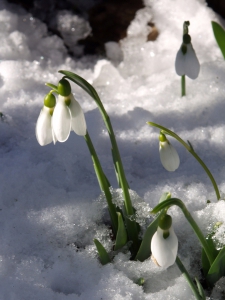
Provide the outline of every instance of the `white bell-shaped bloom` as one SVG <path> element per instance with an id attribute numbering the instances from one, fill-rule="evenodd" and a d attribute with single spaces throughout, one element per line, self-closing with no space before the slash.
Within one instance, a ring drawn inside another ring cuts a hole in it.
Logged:
<path id="1" fill-rule="evenodd" d="M 75 133 L 82 136 L 86 135 L 87 127 L 86 128 L 86 123 L 83 111 L 79 103 L 77 102 L 72 94 L 70 94 L 70 98 L 71 102 L 69 106 L 70 111 L 71 115 L 71 126 Z"/>
<path id="2" fill-rule="evenodd" d="M 164 231 L 159 227 L 158 226 L 157 230 L 153 236 L 151 242 L 151 250 L 154 262 L 159 266 L 164 267 L 162 268 L 167 268 L 175 263 L 176 258 L 178 249 L 178 240 L 176 234 L 175 235 L 172 225 L 169 230 L 169 236 L 166 238 L 163 237 L 163 233 Z"/>
<path id="3" fill-rule="evenodd" d="M 192 79 L 196 79 L 198 77 L 200 69 L 200 65 L 197 57 L 191 43 L 187 44 L 182 44 L 176 56 L 175 65 L 176 73 L 180 76 L 186 75 L 187 76 Z M 185 48 L 186 46 L 186 53 L 184 54 L 182 50 L 183 45 Z"/>
<path id="4" fill-rule="evenodd" d="M 37 140 L 41 146 L 47 145 L 53 141 L 54 143 L 55 144 L 57 140 L 52 130 L 51 122 L 52 117 L 51 115 L 52 109 L 47 107 L 44 105 L 41 111 L 36 124 L 36 136 Z"/>
<path id="5" fill-rule="evenodd" d="M 71 127 L 71 118 L 69 109 L 64 100 L 64 97 L 60 96 L 58 98 L 57 104 L 56 104 L 52 118 L 52 125 L 53 131 L 56 137 L 59 142 L 65 142 L 68 138 L 70 133 Z"/>
<path id="6" fill-rule="evenodd" d="M 57 103 L 55 108 L 54 111 L 52 119 L 52 126 L 54 133 L 56 137 L 59 142 L 64 142 L 68 139 L 71 129 L 75 131 L 75 133 L 82 136 L 86 135 L 86 123 L 83 111 L 82 110 L 80 105 L 75 99 L 71 93 L 68 97 L 63 96 L 59 95 Z"/>
<path id="7" fill-rule="evenodd" d="M 167 140 L 163 142 L 160 141 L 159 143 L 159 147 L 160 159 L 163 166 L 166 170 L 171 172 L 176 170 L 179 166 L 180 162 L 179 156 L 175 148 L 170 144 L 168 140 Z"/>

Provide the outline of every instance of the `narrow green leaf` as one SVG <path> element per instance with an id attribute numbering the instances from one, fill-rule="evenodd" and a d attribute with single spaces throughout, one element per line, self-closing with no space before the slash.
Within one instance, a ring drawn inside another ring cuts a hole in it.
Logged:
<path id="1" fill-rule="evenodd" d="M 214 286 L 214 285 L 221 277 L 225 276 L 225 247 L 223 247 L 220 251 L 210 268 L 206 278 L 210 286 Z"/>
<path id="2" fill-rule="evenodd" d="M 115 153 L 113 149 L 112 147 L 111 152 L 112 156 L 114 165 L 115 172 L 118 184 L 121 189 L 121 182 L 118 170 L 118 165 L 117 167 L 118 162 L 116 158 Z M 127 187 L 129 189 L 130 189 L 129 185 L 126 179 Z"/>
<path id="3" fill-rule="evenodd" d="M 151 240 L 153 236 L 157 229 L 158 225 L 158 221 L 160 217 L 164 214 L 165 210 L 162 210 L 158 217 L 148 226 L 144 234 L 144 236 L 141 245 L 137 254 L 135 258 L 135 260 L 138 260 L 142 262 L 150 257 L 151 252 L 150 250 L 150 246 Z M 159 203 L 161 203 L 171 198 L 171 194 L 168 192 L 164 192 L 159 201 Z"/>
<path id="4" fill-rule="evenodd" d="M 58 87 L 57 86 L 50 83 L 45 83 L 45 85 L 50 87 L 51 88 L 58 94 L 59 94 L 58 89 Z"/>
<path id="5" fill-rule="evenodd" d="M 216 22 L 212 21 L 212 27 L 214 34 L 215 38 L 220 49 L 223 55 L 223 56 L 225 60 L 225 32 L 223 28 Z"/>
<path id="6" fill-rule="evenodd" d="M 182 274 L 186 280 L 194 295 L 197 300 L 203 300 L 201 295 L 200 295 L 198 290 L 192 279 L 189 274 L 182 262 L 177 255 L 176 259 L 176 263 Z"/>
<path id="7" fill-rule="evenodd" d="M 202 255 L 201 259 L 202 263 L 203 274 L 206 276 L 210 268 L 210 263 L 205 252 L 203 248 L 202 249 Z M 215 247 L 211 236 L 209 235 L 206 239 L 206 241 L 210 249 L 212 254 L 213 254 L 214 259 L 216 258 L 219 252 Z"/>
<path id="8" fill-rule="evenodd" d="M 204 290 L 201 284 L 197 278 L 195 276 L 195 282 L 196 280 L 198 290 L 200 295 L 202 298 L 202 300 L 206 300 L 206 298 Z"/>
<path id="9" fill-rule="evenodd" d="M 122 214 L 119 212 L 117 212 L 118 218 L 118 229 L 116 237 L 116 241 L 114 249 L 115 251 L 123 247 L 127 242 L 127 234 L 126 229 L 124 225 Z"/>
<path id="10" fill-rule="evenodd" d="M 111 262 L 110 258 L 107 252 L 102 244 L 96 239 L 94 239 L 94 242 L 96 246 L 99 256 L 100 260 L 102 264 L 103 265 L 104 265 Z"/>

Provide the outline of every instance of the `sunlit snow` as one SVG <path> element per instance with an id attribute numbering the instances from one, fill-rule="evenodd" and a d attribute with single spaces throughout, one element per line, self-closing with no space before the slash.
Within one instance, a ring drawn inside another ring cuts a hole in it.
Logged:
<path id="1" fill-rule="evenodd" d="M 93 238 L 98 238 L 109 251 L 113 247 L 110 237 L 109 218 L 103 197 L 100 192 L 90 156 L 83 138 L 71 132 L 68 141 L 40 147 L 35 136 L 36 122 L 43 104 L 43 97 L 50 91 L 45 82 L 56 84 L 61 77 L 57 70 L 70 70 L 82 76 L 96 88 L 112 121 L 134 204 L 139 210 L 140 223 L 144 228 L 151 221 L 148 211 L 156 205 L 163 192 L 170 191 L 174 197 L 182 199 L 205 234 L 209 233 L 216 222 L 225 222 L 225 201 L 218 202 L 210 181 L 202 168 L 178 142 L 170 138 L 180 157 L 180 167 L 174 172 L 167 172 L 161 164 L 159 156 L 158 130 L 147 125 L 147 121 L 158 123 L 173 130 L 185 140 L 190 140 L 195 150 L 208 166 L 217 181 L 221 193 L 225 198 L 225 84 L 225 62 L 215 41 L 211 27 L 211 20 L 219 22 L 219 18 L 202 0 L 144 1 L 147 6 L 139 11 L 128 29 L 128 36 L 118 43 L 110 42 L 105 46 L 108 58 L 84 57 L 78 60 L 68 56 L 62 39 L 48 33 L 46 25 L 18 7 L 1 0 L 0 5 L 0 110 L 2 114 L 0 124 L 0 300 L 125 300 L 194 299 L 191 290 L 176 265 L 162 271 L 149 259 L 142 263 L 129 260 L 129 252 L 116 254 L 113 264 L 102 266 L 98 260 Z M 111 149 L 107 132 L 96 105 L 89 95 L 73 84 L 73 94 L 84 110 L 88 129 L 105 172 L 113 187 L 114 201 L 121 204 L 121 192 L 118 188 L 111 157 Z M 179 241 L 178 254 L 191 276 L 201 279 L 200 260 L 202 248 L 179 208 L 172 207 L 169 211 L 173 218 L 173 226 Z M 201 66 L 199 77 L 195 80 L 186 79 L 188 96 L 181 98 L 180 78 L 175 71 L 175 58 L 182 41 L 182 27 L 185 20 L 190 20 L 189 34 Z M 74 47 L 74 53 L 79 53 L 80 49 L 75 42 L 82 36 L 86 36 L 90 29 L 85 20 L 62 10 L 58 15 L 58 28 L 62 37 L 70 41 L 70 47 Z M 151 29 L 147 24 L 152 21 L 160 31 L 156 41 L 145 41 Z M 221 299 L 224 282 L 222 277 L 212 292 L 211 299 Z M 216 233 L 217 242 L 225 244 L 224 225 Z M 69 26 L 77 26 L 72 41 L 68 32 Z M 135 283 L 141 276 L 146 280 L 142 288 Z M 146 204 L 140 205 L 143 198 Z M 212 203 L 207 205 L 207 199 Z"/>

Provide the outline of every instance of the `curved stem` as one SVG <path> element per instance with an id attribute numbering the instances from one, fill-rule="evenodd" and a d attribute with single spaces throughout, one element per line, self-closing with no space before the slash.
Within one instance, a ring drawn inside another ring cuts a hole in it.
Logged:
<path id="1" fill-rule="evenodd" d="M 181 272 L 187 281 L 194 295 L 197 300 L 202 300 L 202 297 L 200 296 L 197 288 L 190 276 L 188 272 L 181 261 L 177 255 L 176 259 L 176 263 Z"/>
<path id="2" fill-rule="evenodd" d="M 220 199 L 220 193 L 216 182 L 212 174 L 208 168 L 205 164 L 197 154 L 194 150 L 193 147 L 189 141 L 187 142 L 190 144 L 188 144 L 183 140 L 174 132 L 168 129 L 167 128 L 153 122 L 147 122 L 147 124 L 158 128 L 162 130 L 162 133 L 167 134 L 173 137 L 179 141 L 195 158 L 203 168 L 211 181 L 211 182 L 213 186 L 218 200 Z"/>
<path id="3" fill-rule="evenodd" d="M 138 231 L 136 222 L 129 219 L 129 215 L 130 216 L 134 215 L 134 212 L 131 201 L 127 182 L 124 171 L 122 162 L 116 140 L 114 132 L 111 124 L 110 119 L 106 112 L 102 103 L 96 91 L 92 85 L 91 85 L 84 79 L 78 75 L 68 71 L 61 70 L 59 72 L 66 76 L 63 77 L 72 81 L 78 85 L 83 89 L 93 98 L 97 105 L 99 109 L 105 124 L 108 131 L 112 147 L 113 153 L 114 153 L 115 169 L 117 170 L 121 186 L 123 193 L 125 208 L 125 212 L 127 217 L 125 219 L 128 234 L 129 238 L 133 242 L 132 246 L 134 254 L 138 251 L 138 246 L 139 242 L 138 237 Z"/>
<path id="4" fill-rule="evenodd" d="M 91 156 L 96 174 L 99 184 L 101 191 L 103 191 L 105 195 L 107 202 L 110 215 L 112 223 L 114 234 L 116 235 L 118 227 L 118 219 L 115 205 L 112 202 L 112 196 L 109 187 L 108 181 L 103 171 L 99 160 L 92 142 L 90 137 L 88 131 L 84 137 L 91 155 Z"/>
<path id="5" fill-rule="evenodd" d="M 158 205 L 150 212 L 154 214 L 165 208 L 169 206 L 175 205 L 179 207 L 181 209 L 187 220 L 193 229 L 201 244 L 204 249 L 210 264 L 211 266 L 214 261 L 214 256 L 203 234 L 201 230 L 189 212 L 184 204 L 180 199 L 176 198 L 172 198 L 170 199 L 158 204 Z"/>

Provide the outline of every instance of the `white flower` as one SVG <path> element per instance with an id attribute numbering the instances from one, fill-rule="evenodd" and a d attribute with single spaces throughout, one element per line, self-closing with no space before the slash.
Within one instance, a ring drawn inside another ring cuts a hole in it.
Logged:
<path id="1" fill-rule="evenodd" d="M 51 123 L 52 115 L 51 117 L 52 108 L 47 107 L 44 105 L 41 111 L 36 124 L 36 137 L 40 145 L 43 146 L 48 144 L 52 142 L 53 140 L 54 144 L 55 144 L 57 140 L 52 130 Z"/>
<path id="2" fill-rule="evenodd" d="M 172 225 L 169 230 L 169 236 L 166 238 L 163 237 L 163 233 L 164 231 L 159 227 L 158 226 L 157 230 L 153 236 L 151 242 L 151 250 L 153 258 L 153 259 L 157 264 L 158 265 L 164 268 L 167 268 L 175 263 L 176 258 L 178 249 L 178 241 L 177 237 L 174 232 Z"/>
<path id="3" fill-rule="evenodd" d="M 166 170 L 171 172 L 176 170 L 179 166 L 180 162 L 179 156 L 175 148 L 170 144 L 168 140 L 161 142 L 160 140 L 159 145 L 159 147 L 160 159 L 163 166 Z"/>
<path id="4" fill-rule="evenodd" d="M 176 56 L 175 65 L 176 73 L 180 76 L 186 75 L 187 76 L 192 79 L 196 79 L 198 77 L 200 69 L 200 65 L 197 57 L 191 43 L 187 43 L 189 44 L 182 44 Z M 186 46 L 186 53 L 184 54 L 182 50 L 184 46 L 185 48 Z"/>
<path id="5" fill-rule="evenodd" d="M 69 136 L 71 129 L 75 131 L 75 133 L 82 136 L 86 135 L 86 123 L 84 115 L 80 105 L 75 99 L 71 93 L 68 97 L 63 96 L 59 95 L 57 104 L 56 104 L 53 115 L 52 120 L 52 126 L 54 133 L 56 137 L 59 142 L 63 142 L 67 140 Z"/>

